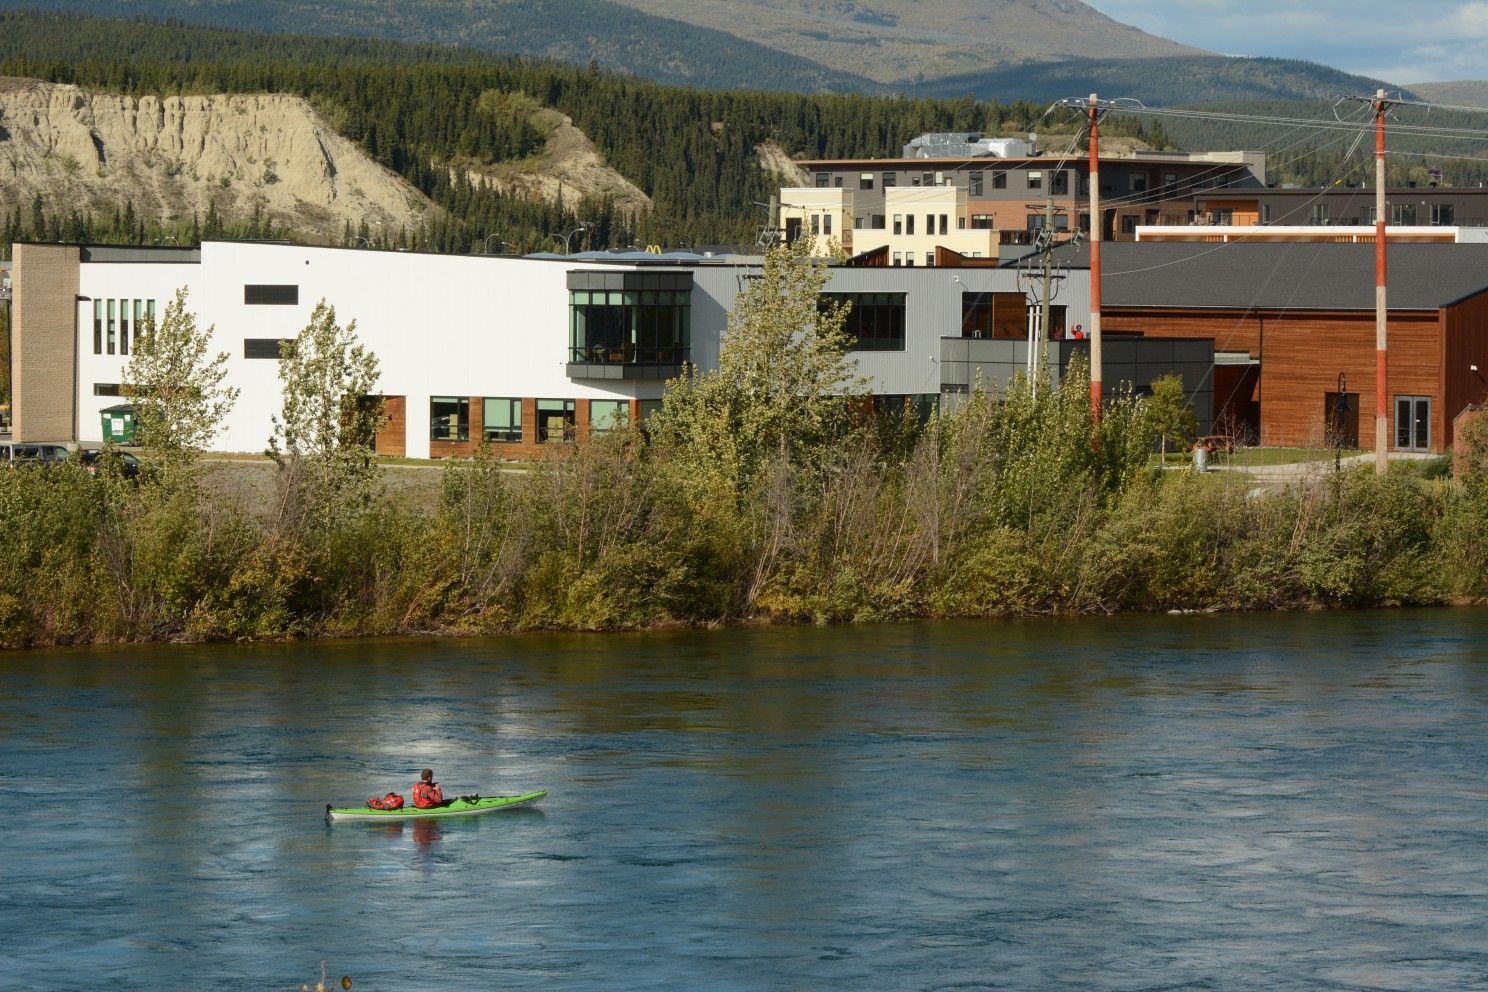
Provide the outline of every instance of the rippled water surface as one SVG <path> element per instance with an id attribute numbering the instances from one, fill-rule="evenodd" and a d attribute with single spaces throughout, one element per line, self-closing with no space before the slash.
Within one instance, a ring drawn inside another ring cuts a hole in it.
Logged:
<path id="1" fill-rule="evenodd" d="M 1488 614 L 1471 610 L 1289 616 L 1119 618 L 1099 621 L 737 630 L 703 633 L 0 654 L 0 781 L 8 800 L 0 831 L 0 989 L 285 989 L 314 978 L 320 960 L 364 989 L 765 990 L 826 989 L 1488 989 Z M 439 823 L 325 825 L 323 807 L 410 786 L 420 765 L 433 765 L 447 792 L 552 790 L 542 810 Z"/>

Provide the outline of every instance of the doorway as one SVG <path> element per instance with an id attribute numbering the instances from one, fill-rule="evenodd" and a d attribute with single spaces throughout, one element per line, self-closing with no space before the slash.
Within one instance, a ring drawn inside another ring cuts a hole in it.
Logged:
<path id="1" fill-rule="evenodd" d="M 1427 397 L 1413 396 L 1397 396 L 1395 402 L 1396 409 L 1395 422 L 1395 447 L 1399 450 L 1425 452 L 1430 450 L 1431 399 Z"/>

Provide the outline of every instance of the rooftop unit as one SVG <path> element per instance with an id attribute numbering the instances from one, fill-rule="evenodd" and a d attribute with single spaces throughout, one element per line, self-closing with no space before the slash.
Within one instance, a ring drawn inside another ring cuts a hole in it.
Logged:
<path id="1" fill-rule="evenodd" d="M 980 158 L 984 157 L 1007 158 L 1025 158 L 1035 154 L 1036 150 L 1031 142 L 1015 138 L 989 138 L 977 133 L 959 132 L 923 134 L 911 140 L 903 149 L 903 158 Z"/>

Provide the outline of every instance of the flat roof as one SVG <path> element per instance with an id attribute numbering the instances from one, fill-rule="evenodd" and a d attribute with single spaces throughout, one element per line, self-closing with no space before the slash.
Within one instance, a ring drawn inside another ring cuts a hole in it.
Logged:
<path id="1" fill-rule="evenodd" d="M 1374 310 L 1374 245 L 1319 242 L 1242 243 L 1121 242 L 1102 245 L 1102 296 L 1104 306 L 1165 309 Z M 1488 244 L 1393 244 L 1388 249 L 1388 307 L 1394 311 L 1433 311 L 1488 290 Z"/>

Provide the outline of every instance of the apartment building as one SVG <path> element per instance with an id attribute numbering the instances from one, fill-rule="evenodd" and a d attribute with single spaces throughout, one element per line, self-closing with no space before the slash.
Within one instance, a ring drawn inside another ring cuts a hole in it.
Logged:
<path id="1" fill-rule="evenodd" d="M 909 245 L 907 225 L 895 236 L 891 221 L 896 212 L 908 219 L 917 196 L 929 196 L 936 205 L 935 235 L 942 239 L 961 231 L 970 251 L 982 250 L 983 239 L 992 246 L 1028 244 L 1045 222 L 1046 204 L 1053 199 L 1056 228 L 1089 230 L 1089 162 L 1084 152 L 1041 149 L 1018 139 L 989 139 L 973 134 L 921 135 L 904 148 L 899 159 L 807 160 L 796 163 L 809 174 L 807 186 L 781 190 L 780 224 L 788 236 L 826 233 L 812 226 L 810 204 L 831 202 L 833 234 L 851 254 L 886 240 L 907 261 L 912 251 L 923 265 L 924 209 L 919 208 L 914 247 Z M 1248 212 L 1260 213 L 1255 198 L 1265 187 L 1265 155 L 1252 152 L 1142 152 L 1103 154 L 1100 167 L 1103 227 L 1106 240 L 1130 240 L 1139 224 L 1188 224 L 1200 218 L 1218 223 L 1246 220 Z M 940 233 L 939 212 L 947 213 L 946 235 Z"/>

